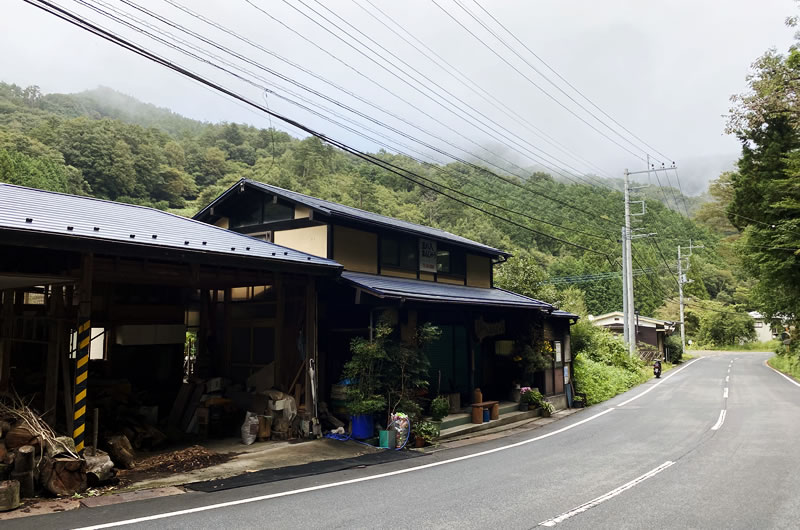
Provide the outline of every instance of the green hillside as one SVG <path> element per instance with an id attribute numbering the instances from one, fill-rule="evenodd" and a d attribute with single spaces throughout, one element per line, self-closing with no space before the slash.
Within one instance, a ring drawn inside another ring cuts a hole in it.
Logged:
<path id="1" fill-rule="evenodd" d="M 540 172 L 533 172 L 524 179 L 509 177 L 499 178 L 478 167 L 460 163 L 443 166 L 423 165 L 404 156 L 381 152 L 375 156 L 475 198 L 466 201 L 493 213 L 495 217 L 466 206 L 327 145 L 314 138 L 298 139 L 280 131 L 237 124 L 211 124 L 192 120 L 105 88 L 74 94 L 43 94 L 35 87 L 24 88 L 0 82 L 0 181 L 57 191 L 82 194 L 168 209 L 190 216 L 242 176 L 414 222 L 435 226 L 514 253 L 516 257 L 498 270 L 498 282 L 530 295 L 557 302 L 573 298 L 575 285 L 583 292 L 589 314 L 621 309 L 621 281 L 618 276 L 588 283 L 579 276 L 619 271 L 619 238 L 623 209 L 622 193 L 608 188 L 567 183 Z M 647 272 L 636 277 L 637 305 L 641 314 L 653 314 L 658 310 L 673 317 L 677 285 L 674 275 L 676 244 L 687 245 L 689 239 L 704 242 L 708 250 L 696 255 L 693 271 L 698 277 L 690 287 L 698 298 L 725 304 L 745 302 L 742 285 L 717 248 L 724 234 L 681 216 L 675 209 L 671 189 L 667 205 L 651 190 L 647 192 L 647 212 L 640 226 L 658 237 L 635 241 L 636 268 Z M 695 211 L 698 201 L 687 199 Z"/>

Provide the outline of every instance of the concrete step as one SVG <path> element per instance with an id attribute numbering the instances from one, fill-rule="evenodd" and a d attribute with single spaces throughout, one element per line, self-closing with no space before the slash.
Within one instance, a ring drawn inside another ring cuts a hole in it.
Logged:
<path id="1" fill-rule="evenodd" d="M 513 423 L 535 418 L 539 416 L 539 410 L 527 411 L 519 411 L 517 403 L 513 403 L 513 408 L 506 407 L 505 409 L 501 406 L 500 417 L 496 420 L 492 420 L 479 424 L 475 424 L 471 423 L 471 416 L 466 413 L 467 421 L 462 423 L 451 424 L 446 427 L 444 422 L 443 422 L 439 440 L 445 440 L 449 438 L 459 437 L 466 434 L 491 429 Z"/>
<path id="2" fill-rule="evenodd" d="M 449 414 L 444 418 L 440 427 L 442 431 L 455 427 L 467 424 L 471 424 L 471 407 L 461 409 L 461 412 Z M 513 412 L 518 412 L 518 403 L 512 402 L 499 402 L 499 413 L 501 417 L 505 414 Z"/>

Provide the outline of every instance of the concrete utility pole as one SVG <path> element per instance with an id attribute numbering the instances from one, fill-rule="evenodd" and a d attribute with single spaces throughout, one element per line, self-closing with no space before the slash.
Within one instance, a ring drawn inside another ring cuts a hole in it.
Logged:
<path id="1" fill-rule="evenodd" d="M 623 230 L 623 275 L 624 279 L 623 284 L 628 286 L 624 296 L 624 323 L 625 335 L 629 349 L 630 354 L 635 353 L 636 341 L 634 321 L 634 289 L 632 269 L 632 254 L 631 241 L 632 237 L 631 224 L 629 172 L 626 168 L 624 175 L 624 200 L 625 224 Z"/>
<path id="2" fill-rule="evenodd" d="M 682 255 L 682 250 L 681 246 L 678 246 L 678 253 L 677 268 L 678 272 L 680 319 L 681 331 L 682 351 L 685 351 L 686 342 L 685 335 L 684 299 L 683 290 L 683 285 L 685 284 L 692 283 L 693 280 L 688 280 L 684 271 L 683 272 Z M 693 248 L 704 248 L 704 246 L 694 246 L 690 239 L 689 253 L 685 258 L 687 259 L 686 270 L 688 272 L 690 264 L 688 260 L 691 257 Z"/>
<path id="3" fill-rule="evenodd" d="M 637 341 L 636 310 L 634 299 L 632 240 L 636 238 L 649 237 L 656 235 L 655 233 L 633 235 L 634 230 L 631 226 L 632 217 L 640 217 L 646 214 L 646 204 L 645 200 L 631 201 L 630 192 L 634 189 L 630 185 L 630 176 L 634 175 L 674 169 L 674 167 L 651 168 L 648 155 L 648 170 L 631 172 L 626 169 L 624 173 L 624 208 L 625 214 L 624 225 L 622 229 L 623 263 L 623 303 L 624 325 L 624 339 L 628 345 L 631 356 L 635 353 Z M 631 207 L 633 203 L 641 204 L 641 212 L 631 213 Z"/>
<path id="4" fill-rule="evenodd" d="M 627 244 L 626 246 L 627 233 L 626 228 L 623 226 L 621 230 L 622 256 L 622 268 L 623 296 L 623 330 L 624 342 L 628 345 L 630 340 L 629 333 L 629 328 L 627 319 L 629 310 L 628 307 L 628 296 L 629 290 L 628 277 L 626 273 L 627 269 L 627 263 L 629 260 L 627 253 Z"/>

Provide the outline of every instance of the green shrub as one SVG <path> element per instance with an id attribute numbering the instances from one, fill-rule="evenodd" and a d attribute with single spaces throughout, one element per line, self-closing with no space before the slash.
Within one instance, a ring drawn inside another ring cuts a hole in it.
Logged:
<path id="1" fill-rule="evenodd" d="M 572 328 L 577 328 L 577 335 L 573 332 L 576 355 L 574 362 L 574 378 L 577 390 L 587 395 L 586 406 L 604 401 L 649 379 L 649 370 L 644 362 L 636 355 L 631 356 L 620 336 L 607 330 L 587 323 L 581 326 L 577 325 Z"/>
<path id="2" fill-rule="evenodd" d="M 609 399 L 649 379 L 649 372 L 643 368 L 632 371 L 617 366 L 613 366 L 584 357 L 579 357 L 574 360 L 574 378 L 580 391 L 586 394 L 586 405 L 596 404 Z"/>
<path id="3" fill-rule="evenodd" d="M 665 347 L 668 348 L 669 362 L 674 363 L 678 362 L 683 358 L 683 353 L 682 342 L 679 334 L 675 333 L 666 337 L 665 343 Z"/>
<path id="4" fill-rule="evenodd" d="M 430 407 L 431 415 L 434 421 L 441 421 L 449 412 L 450 405 L 449 400 L 443 396 L 439 396 L 432 400 Z"/>

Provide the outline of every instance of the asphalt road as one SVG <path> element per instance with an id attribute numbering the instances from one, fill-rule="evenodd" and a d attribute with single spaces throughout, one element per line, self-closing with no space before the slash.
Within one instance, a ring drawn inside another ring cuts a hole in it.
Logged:
<path id="1" fill-rule="evenodd" d="M 540 525 L 567 528 L 796 528 L 800 525 L 800 460 L 795 452 L 800 448 L 800 387 L 763 365 L 770 354 L 734 352 L 708 355 L 606 402 L 543 428 L 501 439 L 390 464 L 208 494 L 196 493 L 3 522 L 3 528 L 75 528 L 123 521 L 130 528 L 460 528 L 532 528 Z"/>

